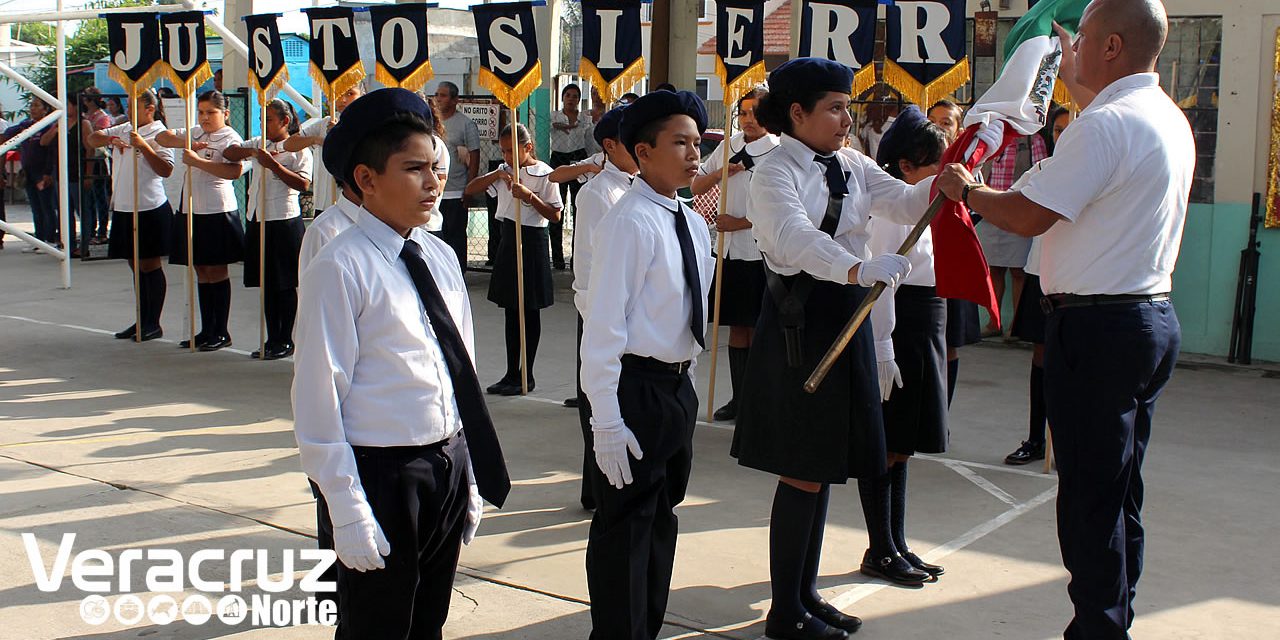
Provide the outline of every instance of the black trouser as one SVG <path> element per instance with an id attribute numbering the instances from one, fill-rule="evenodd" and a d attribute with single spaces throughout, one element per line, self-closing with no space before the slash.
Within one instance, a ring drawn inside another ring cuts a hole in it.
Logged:
<path id="1" fill-rule="evenodd" d="M 448 612 L 468 507 L 468 487 L 465 474 L 467 451 L 464 437 L 460 433 L 448 442 L 425 446 L 385 447 L 352 447 L 362 486 L 375 516 L 392 550 L 384 559 L 385 568 L 361 573 L 337 563 L 339 622 L 335 637 L 340 640 L 394 639 L 440 639 Z M 321 531 L 332 531 L 327 507 L 322 498 L 318 506 Z"/>
<path id="2" fill-rule="evenodd" d="M 1165 301 L 1058 309 L 1047 317 L 1045 352 L 1045 394 L 1059 476 L 1057 508 L 1059 540 L 1064 563 L 1072 578 L 1067 588 L 1076 614 L 1063 636 L 1068 640 L 1126 639 L 1134 616 L 1132 604 L 1142 567 L 1144 536 L 1140 513 L 1143 501 L 1142 463 L 1151 431 L 1155 403 L 1172 374 L 1180 347 L 1180 327 L 1171 302 Z"/>
<path id="3" fill-rule="evenodd" d="M 678 525 L 673 509 L 685 496 L 693 454 L 692 440 L 698 401 L 688 373 L 663 372 L 645 369 L 623 363 L 617 393 L 623 419 L 634 434 L 643 453 L 643 460 L 630 459 L 633 482 L 620 489 L 614 488 L 596 466 L 592 464 L 592 488 L 597 508 L 592 520 L 585 564 L 591 598 L 592 640 L 653 640 L 659 635 L 665 614 L 675 554 Z"/>
<path id="4" fill-rule="evenodd" d="M 592 493 L 592 472 L 595 468 L 595 462 L 590 421 L 591 411 L 589 402 L 581 385 L 581 345 L 583 330 L 583 319 L 579 313 L 577 317 L 577 326 L 575 355 L 576 367 L 576 396 L 578 400 L 578 410 L 584 445 L 580 502 L 584 507 L 593 508 L 595 503 Z"/>
<path id="5" fill-rule="evenodd" d="M 263 307 L 267 337 L 266 341 L 269 346 L 283 347 L 292 343 L 292 333 L 296 318 L 298 298 L 296 287 L 285 289 L 268 289 L 263 296 Z"/>
<path id="6" fill-rule="evenodd" d="M 442 217 L 440 236 L 454 251 L 457 257 L 461 270 L 465 273 L 467 265 L 467 233 L 468 211 L 464 198 L 442 199 L 439 206 Z"/>
<path id="7" fill-rule="evenodd" d="M 563 205 L 563 215 L 560 221 L 548 223 L 551 248 L 551 254 L 553 265 L 558 269 L 564 268 L 565 264 L 563 245 L 563 229 L 564 221 L 576 215 L 576 196 L 582 185 L 576 178 L 558 185 Z M 588 157 L 584 148 L 570 152 L 552 152 L 551 157 L 551 166 L 558 167 L 572 164 Z"/>

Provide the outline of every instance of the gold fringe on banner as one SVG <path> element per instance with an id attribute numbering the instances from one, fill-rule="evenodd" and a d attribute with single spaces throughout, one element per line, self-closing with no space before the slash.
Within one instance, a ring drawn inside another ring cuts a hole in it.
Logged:
<path id="1" fill-rule="evenodd" d="M 586 77 L 597 90 L 606 103 L 612 103 L 616 97 L 628 91 L 638 83 L 645 75 L 645 61 L 643 57 L 639 57 L 611 82 L 606 81 L 593 62 L 584 57 L 580 59 L 579 75 Z"/>
<path id="2" fill-rule="evenodd" d="M 330 84 L 324 74 L 315 63 L 309 64 L 310 77 L 320 86 L 322 95 L 340 95 L 359 83 L 366 76 L 362 62 L 357 61 Z"/>
<path id="3" fill-rule="evenodd" d="M 213 77 L 213 72 L 209 63 L 206 61 L 196 68 L 191 77 L 188 81 L 184 82 L 169 64 L 165 63 L 161 75 L 173 84 L 175 89 L 184 90 L 183 96 L 188 96 L 192 94 L 196 88 Z"/>
<path id="4" fill-rule="evenodd" d="M 134 97 L 152 85 L 159 77 L 164 77 L 167 64 L 162 61 L 158 61 L 135 82 L 121 69 L 113 64 L 109 64 L 108 72 L 109 77 L 121 85 L 129 96 Z"/>
<path id="5" fill-rule="evenodd" d="M 400 87 L 410 91 L 416 91 L 435 76 L 433 70 L 430 59 L 410 74 L 403 82 L 396 79 L 394 75 L 381 63 L 376 63 L 375 70 L 375 78 L 386 87 Z"/>
<path id="6" fill-rule="evenodd" d="M 256 88 L 257 92 L 258 104 L 261 106 L 265 106 L 269 100 L 268 94 L 272 94 L 287 82 L 289 77 L 287 65 L 282 65 L 280 69 L 274 76 L 269 79 L 265 86 L 259 86 L 257 76 L 251 71 L 249 72 L 247 86 Z"/>
<path id="7" fill-rule="evenodd" d="M 737 77 L 731 81 L 727 78 L 728 72 L 721 59 L 717 56 L 715 61 L 717 74 L 722 82 L 724 96 L 723 101 L 726 105 L 736 104 L 741 97 L 751 91 L 757 85 L 765 81 L 767 74 L 763 60 L 754 64 Z"/>
<path id="8" fill-rule="evenodd" d="M 874 64 L 869 64 L 855 71 L 852 88 L 851 95 L 856 98 L 870 89 L 876 84 L 875 71 Z"/>
<path id="9" fill-rule="evenodd" d="M 1068 89 L 1061 79 L 1057 79 L 1053 89 L 1052 100 L 1062 106 L 1068 106 L 1074 103 Z"/>
<path id="10" fill-rule="evenodd" d="M 478 84 L 491 91 L 498 100 L 505 106 L 513 109 L 518 107 L 541 83 L 542 67 L 539 60 L 527 74 L 513 86 L 509 86 L 489 70 L 481 67 L 478 77 Z"/>
<path id="11" fill-rule="evenodd" d="M 926 109 L 940 99 L 952 93 L 969 81 L 971 71 L 967 55 L 941 75 L 924 85 L 894 61 L 886 59 L 884 63 L 884 82 L 902 94 L 905 99 L 916 104 L 922 109 Z"/>

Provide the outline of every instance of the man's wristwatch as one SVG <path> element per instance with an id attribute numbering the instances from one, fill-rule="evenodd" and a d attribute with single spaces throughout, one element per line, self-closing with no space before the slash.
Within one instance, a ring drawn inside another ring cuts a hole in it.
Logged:
<path id="1" fill-rule="evenodd" d="M 977 182 L 973 182 L 967 183 L 963 186 L 961 197 L 961 202 L 967 207 L 971 208 L 968 202 L 968 198 L 971 191 L 980 187 L 984 186 L 983 183 Z"/>

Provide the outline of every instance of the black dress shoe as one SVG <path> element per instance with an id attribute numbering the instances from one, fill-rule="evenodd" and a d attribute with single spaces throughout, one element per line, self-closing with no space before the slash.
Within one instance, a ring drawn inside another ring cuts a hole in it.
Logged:
<path id="1" fill-rule="evenodd" d="M 932 579 L 931 575 L 915 568 L 900 555 L 896 554 L 877 558 L 872 556 L 869 549 L 864 555 L 860 570 L 865 575 L 882 579 L 903 586 L 917 588 L 923 587 L 924 581 Z"/>
<path id="2" fill-rule="evenodd" d="M 202 352 L 209 352 L 216 351 L 231 345 L 233 340 L 227 335 L 210 337 L 204 344 L 200 344 L 197 349 Z"/>
<path id="3" fill-rule="evenodd" d="M 523 395 L 523 391 L 519 379 L 509 386 L 499 391 L 499 395 L 506 396 L 514 396 Z M 527 380 L 527 388 L 528 392 L 534 391 L 536 385 L 534 380 L 531 378 Z"/>
<path id="4" fill-rule="evenodd" d="M 814 616 L 828 625 L 844 631 L 850 634 L 856 633 L 862 625 L 862 620 L 858 617 L 845 614 L 824 600 L 820 600 L 810 605 L 806 604 L 806 609 Z"/>
<path id="5" fill-rule="evenodd" d="M 268 343 L 265 347 L 265 355 L 256 349 L 250 356 L 255 359 L 272 360 L 278 360 L 292 354 L 294 350 L 292 345 L 275 345 Z"/>
<path id="6" fill-rule="evenodd" d="M 196 347 L 202 346 L 208 339 L 205 333 L 201 332 L 196 334 L 194 338 Z M 190 349 L 191 345 L 191 340 L 183 340 L 178 343 L 179 349 Z"/>
<path id="7" fill-rule="evenodd" d="M 846 640 L 849 634 L 842 630 L 827 624 L 813 615 L 806 613 L 800 621 L 789 623 L 781 623 L 773 618 L 772 611 L 766 621 L 765 636 L 770 639 L 781 640 Z"/>
<path id="8" fill-rule="evenodd" d="M 563 402 L 563 406 L 567 408 L 577 408 L 579 405 L 579 401 L 577 397 L 566 398 Z"/>
<path id="9" fill-rule="evenodd" d="M 504 377 L 504 378 L 486 388 L 486 393 L 496 395 L 512 395 L 504 392 L 513 386 L 518 390 L 519 389 L 519 385 L 518 381 L 514 382 L 509 379 Z"/>
<path id="10" fill-rule="evenodd" d="M 163 329 L 159 326 L 148 328 L 144 328 L 141 339 L 143 342 L 161 338 L 163 335 Z"/>
<path id="11" fill-rule="evenodd" d="M 935 578 L 944 574 L 946 570 L 942 566 L 925 562 L 917 555 L 910 551 L 906 551 L 900 554 L 910 565 L 919 570 L 929 574 Z"/>
<path id="12" fill-rule="evenodd" d="M 1034 461 L 1045 459 L 1045 443 L 1041 442 L 1023 441 L 1018 449 L 1005 457 L 1004 462 L 1009 465 L 1019 466 L 1027 464 Z"/>
<path id="13" fill-rule="evenodd" d="M 136 327 L 136 323 L 135 325 L 131 325 L 127 328 L 117 332 L 113 335 L 117 339 L 132 339 L 135 337 Z"/>
<path id="14" fill-rule="evenodd" d="M 713 414 L 713 419 L 716 421 L 730 421 L 735 420 L 737 415 L 736 404 L 736 398 L 731 400 L 723 406 L 716 410 Z"/>

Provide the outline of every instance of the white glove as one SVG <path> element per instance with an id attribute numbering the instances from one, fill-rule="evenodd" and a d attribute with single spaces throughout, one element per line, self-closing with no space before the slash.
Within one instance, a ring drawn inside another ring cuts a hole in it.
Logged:
<path id="1" fill-rule="evenodd" d="M 964 159 L 970 157 L 975 151 L 979 141 L 986 143 L 986 151 L 983 157 L 979 158 L 977 165 L 983 164 L 997 154 L 1003 141 L 1005 122 L 1001 120 L 995 120 L 980 125 L 970 146 L 965 152 Z"/>
<path id="2" fill-rule="evenodd" d="M 890 360 L 877 362 L 879 384 L 882 402 L 889 399 L 894 387 L 902 388 L 903 382 L 900 371 L 895 360 Z"/>
<path id="3" fill-rule="evenodd" d="M 390 546 L 376 520 L 372 516 L 335 528 L 333 534 L 335 551 L 339 559 L 345 566 L 361 572 L 385 568 L 383 557 L 390 554 Z"/>
<path id="4" fill-rule="evenodd" d="M 638 460 L 642 459 L 643 453 L 632 431 L 622 423 L 614 427 L 606 428 L 593 427 L 594 450 L 597 466 L 615 488 L 620 489 L 633 481 L 628 456 L 628 452 Z"/>
<path id="5" fill-rule="evenodd" d="M 893 288 L 910 273 L 911 268 L 910 261 L 904 256 L 892 253 L 887 253 L 876 256 L 860 264 L 857 278 L 858 284 L 864 287 L 870 287 L 876 282 L 882 282 L 888 287 Z"/>
<path id="6" fill-rule="evenodd" d="M 468 487 L 468 506 L 466 516 L 466 523 L 463 534 L 462 539 L 463 544 L 469 545 L 474 539 L 482 518 L 483 510 L 483 500 L 478 492 L 478 488 L 474 480 L 470 480 Z M 470 479 L 471 473 L 469 468 L 468 473 L 468 478 Z"/>

